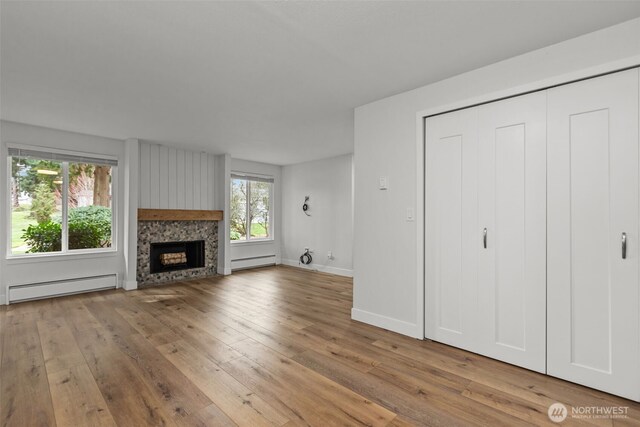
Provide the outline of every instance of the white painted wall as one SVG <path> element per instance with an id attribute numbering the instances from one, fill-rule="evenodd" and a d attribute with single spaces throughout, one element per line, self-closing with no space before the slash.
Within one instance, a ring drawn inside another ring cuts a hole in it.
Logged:
<path id="1" fill-rule="evenodd" d="M 346 276 L 352 276 L 353 222 L 353 156 L 351 154 L 322 160 L 286 166 L 282 167 L 282 263 Z M 308 266 L 299 265 L 299 258 L 306 246 L 313 250 L 313 263 Z M 301 210 L 306 196 L 310 196 L 308 216 Z M 333 260 L 327 257 L 329 250 L 333 255 Z"/>
<path id="2" fill-rule="evenodd" d="M 231 168 L 230 173 L 237 172 L 252 173 L 274 177 L 274 190 L 273 215 L 275 220 L 273 229 L 274 237 L 273 241 L 230 243 L 230 260 L 232 269 L 242 268 L 246 268 L 251 266 L 265 264 L 258 258 L 269 256 L 274 256 L 276 265 L 281 263 L 281 235 L 282 231 L 281 210 L 282 203 L 281 182 L 282 166 L 236 159 L 231 159 Z"/>
<path id="3" fill-rule="evenodd" d="M 139 208 L 169 209 L 213 209 L 215 204 L 215 156 L 204 152 L 196 152 L 143 142 L 140 145 L 140 179 Z"/>
<path id="4" fill-rule="evenodd" d="M 417 256 L 423 221 L 419 193 L 424 175 L 421 146 L 417 144 L 418 126 L 416 117 L 418 112 L 473 99 L 478 100 L 509 89 L 538 82 L 544 84 L 566 75 L 578 76 L 581 70 L 596 72 L 640 63 L 640 18 L 628 22 L 507 60 L 433 84 L 359 107 L 355 112 L 355 132 L 354 155 L 355 175 L 354 290 L 353 318 L 415 337 L 423 338 L 422 265 Z M 389 189 L 385 191 L 378 190 L 379 176 L 389 176 Z M 413 208 L 418 215 L 415 222 L 406 222 L 406 208 Z"/>
<path id="5" fill-rule="evenodd" d="M 223 220 L 218 222 L 218 264 L 217 273 L 225 275 L 231 274 L 230 232 L 228 221 L 230 201 L 230 181 L 231 159 L 230 154 L 224 154 L 215 156 L 215 188 L 214 209 L 224 211 Z"/>
<path id="6" fill-rule="evenodd" d="M 125 141 L 125 148 L 124 183 L 125 193 L 122 199 L 124 204 L 124 235 L 127 241 L 124 244 L 124 251 L 125 275 L 122 285 L 124 289 L 129 290 L 137 289 L 137 236 L 138 224 L 137 217 L 139 201 L 140 149 L 140 144 L 138 139 L 130 138 Z"/>
<path id="7" fill-rule="evenodd" d="M 125 275 L 124 248 L 126 244 L 124 231 L 125 227 L 124 203 L 120 203 L 125 193 L 125 146 L 124 141 L 56 130 L 11 122 L 0 121 L 0 175 L 2 184 L 0 188 L 0 301 L 4 303 L 6 284 L 27 284 L 99 275 L 118 274 L 119 280 L 123 282 Z M 8 200 L 7 171 L 7 143 L 20 144 L 101 155 L 116 156 L 119 162 L 117 180 L 117 200 L 114 201 L 116 213 L 116 251 L 109 253 L 53 256 L 15 259 L 7 259 L 7 228 L 6 209 Z"/>

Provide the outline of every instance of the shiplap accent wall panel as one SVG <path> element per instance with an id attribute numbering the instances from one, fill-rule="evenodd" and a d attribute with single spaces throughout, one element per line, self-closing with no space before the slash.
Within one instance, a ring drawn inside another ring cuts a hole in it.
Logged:
<path id="1" fill-rule="evenodd" d="M 148 143 L 140 143 L 140 191 L 139 208 L 174 209 L 214 209 L 214 155 L 200 152 L 196 152 Z"/>

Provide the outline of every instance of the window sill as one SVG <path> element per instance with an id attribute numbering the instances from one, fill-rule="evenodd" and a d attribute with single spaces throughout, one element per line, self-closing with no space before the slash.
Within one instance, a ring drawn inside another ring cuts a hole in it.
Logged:
<path id="1" fill-rule="evenodd" d="M 230 244 L 233 246 L 237 245 L 240 246 L 248 245 L 261 244 L 269 244 L 274 243 L 275 239 L 253 239 L 255 240 L 250 240 L 246 241 L 242 240 L 233 241 L 232 240 Z"/>
<path id="2" fill-rule="evenodd" d="M 90 251 L 84 251 L 80 250 L 66 253 L 48 253 L 24 255 L 7 255 L 6 258 L 7 263 L 12 264 L 21 264 L 39 262 L 54 262 L 80 260 L 86 259 L 110 257 L 114 257 L 118 255 L 118 252 L 115 248 L 110 250 Z"/>

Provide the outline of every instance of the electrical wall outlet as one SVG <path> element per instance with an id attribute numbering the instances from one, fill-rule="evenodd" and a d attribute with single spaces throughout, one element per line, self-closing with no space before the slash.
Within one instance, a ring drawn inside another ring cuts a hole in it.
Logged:
<path id="1" fill-rule="evenodd" d="M 413 208 L 410 207 L 406 209 L 406 221 L 409 222 L 413 222 L 415 218 Z"/>
<path id="2" fill-rule="evenodd" d="M 387 176 L 380 176 L 379 179 L 379 189 L 382 190 L 387 190 L 389 185 L 389 181 Z"/>
<path id="3" fill-rule="evenodd" d="M 328 251 L 327 256 L 328 259 L 332 260 L 334 258 L 332 252 L 333 251 Z"/>

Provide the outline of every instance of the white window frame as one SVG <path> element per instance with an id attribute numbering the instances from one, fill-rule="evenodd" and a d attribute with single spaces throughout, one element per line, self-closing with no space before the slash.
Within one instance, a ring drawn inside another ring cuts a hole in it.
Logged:
<path id="1" fill-rule="evenodd" d="M 69 251 L 67 230 L 68 226 L 68 174 L 70 161 L 61 161 L 63 175 L 62 198 L 62 240 L 61 251 L 18 254 L 12 254 L 12 212 L 11 193 L 12 155 L 7 152 L 12 149 L 33 151 L 78 157 L 84 157 L 118 162 L 117 157 L 106 155 L 54 149 L 47 147 L 12 144 L 7 144 L 6 161 L 7 167 L 6 178 L 6 248 L 5 259 L 10 260 L 59 257 L 69 258 L 79 255 L 89 255 L 112 254 L 117 252 L 118 220 L 118 196 L 117 192 L 118 186 L 118 165 L 111 165 L 111 209 L 112 213 L 111 230 L 111 246 L 107 248 L 75 249 Z"/>
<path id="2" fill-rule="evenodd" d="M 274 196 L 275 180 L 273 176 L 263 175 L 233 171 L 232 170 L 230 182 L 231 192 L 233 185 L 233 179 L 244 180 L 247 182 L 246 212 L 246 217 L 245 221 L 247 222 L 245 226 L 248 232 L 245 240 L 229 240 L 232 245 L 242 245 L 254 243 L 274 242 L 274 204 Z M 269 196 L 269 238 L 251 238 L 251 224 L 248 223 L 249 219 L 251 181 L 265 182 L 265 181 L 270 183 Z M 229 221 L 229 235 L 231 230 L 231 225 Z"/>

